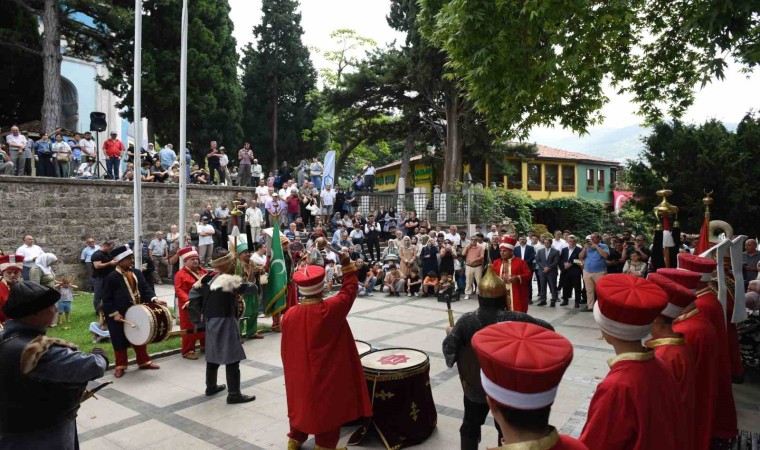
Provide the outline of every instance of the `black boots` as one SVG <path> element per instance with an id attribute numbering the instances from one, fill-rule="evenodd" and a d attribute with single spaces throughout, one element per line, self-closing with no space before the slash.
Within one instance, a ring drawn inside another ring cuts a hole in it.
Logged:
<path id="1" fill-rule="evenodd" d="M 256 396 L 251 396 L 243 395 L 240 390 L 240 374 L 239 363 L 226 365 L 226 375 L 227 383 L 229 387 L 228 391 L 227 402 L 229 404 L 246 403 L 255 400 Z"/>
<path id="2" fill-rule="evenodd" d="M 469 436 L 465 436 L 460 434 L 461 450 L 477 450 L 479 446 L 479 438 Z"/>
<path id="3" fill-rule="evenodd" d="M 219 364 L 207 363 L 206 368 L 206 385 L 205 396 L 211 396 L 219 392 L 223 391 L 226 387 L 225 385 L 217 385 L 217 375 Z"/>

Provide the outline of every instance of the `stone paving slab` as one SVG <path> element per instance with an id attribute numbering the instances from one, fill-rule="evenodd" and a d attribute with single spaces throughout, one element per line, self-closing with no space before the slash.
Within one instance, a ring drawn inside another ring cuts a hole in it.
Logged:
<path id="1" fill-rule="evenodd" d="M 137 371 L 132 367 L 122 379 L 114 380 L 110 371 L 104 379 L 115 383 L 98 394 L 99 399 L 84 402 L 77 421 L 82 449 L 284 449 L 287 441 L 288 422 L 280 348 L 280 334 L 269 333 L 263 340 L 247 341 L 244 346 L 248 359 L 241 363 L 242 391 L 258 396 L 255 402 L 242 405 L 227 405 L 223 394 L 208 398 L 204 394 L 205 360 L 189 361 L 177 355 L 158 360 L 161 371 Z M 431 359 L 431 386 L 438 413 L 438 425 L 432 436 L 416 449 L 459 449 L 458 431 L 463 416 L 462 391 L 456 368 L 447 368 L 440 349 L 448 320 L 445 306 L 434 298 L 389 297 L 376 292 L 373 297 L 359 297 L 348 319 L 355 338 L 369 342 L 374 348 L 409 347 L 425 351 Z M 598 338 L 600 334 L 591 314 L 575 310 L 572 306 L 554 308 L 530 306 L 529 313 L 549 322 L 574 344 L 574 358 L 561 383 L 550 420 L 562 433 L 578 436 L 582 431 L 591 397 L 596 386 L 608 372 L 606 360 L 614 355 L 610 346 Z M 760 389 L 757 384 L 734 385 L 740 428 L 756 432 L 760 430 Z M 498 438 L 490 416 L 482 429 L 481 448 L 494 447 Z M 451 305 L 456 317 L 478 306 L 474 297 Z M 359 448 L 385 448 L 380 440 L 370 432 Z M 174 295 L 171 286 L 157 286 L 158 295 L 171 304 Z M 355 426 L 342 429 L 341 445 L 345 445 Z M 303 448 L 314 449 L 314 442 L 311 438 Z M 224 382 L 224 369 L 219 372 L 220 382 Z M 260 319 L 261 323 L 270 323 L 269 319 Z"/>

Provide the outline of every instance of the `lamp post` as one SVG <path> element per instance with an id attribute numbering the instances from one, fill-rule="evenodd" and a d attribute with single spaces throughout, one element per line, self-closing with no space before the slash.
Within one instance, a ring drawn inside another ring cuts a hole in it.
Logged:
<path id="1" fill-rule="evenodd" d="M 465 176 L 466 181 L 467 185 L 467 234 L 472 240 L 471 229 L 471 196 L 472 176 L 469 171 Z"/>
<path id="2" fill-rule="evenodd" d="M 180 76 L 180 109 L 179 128 L 180 134 L 179 138 L 180 156 L 179 199 L 179 210 L 180 248 L 184 248 L 187 244 L 185 241 L 186 225 L 186 201 L 187 169 L 186 152 L 188 151 L 186 143 L 186 115 L 187 93 L 187 44 L 188 22 L 188 0 L 183 0 L 181 24 L 181 53 Z M 183 265 L 180 260 L 180 267 Z"/>
<path id="3" fill-rule="evenodd" d="M 135 137 L 135 151 L 138 155 L 141 149 L 142 139 L 141 106 L 141 56 L 142 34 L 142 0 L 135 0 L 135 21 L 134 60 L 134 78 L 133 82 L 134 96 L 134 114 L 133 114 Z M 142 241 L 141 230 L 142 226 L 141 213 L 142 200 L 141 199 L 141 181 L 138 168 L 137 174 L 134 177 L 133 189 L 134 193 L 134 222 L 133 226 L 134 242 L 135 247 L 134 251 L 135 267 L 140 270 L 142 263 Z M 136 156 L 135 161 L 140 160 Z"/>

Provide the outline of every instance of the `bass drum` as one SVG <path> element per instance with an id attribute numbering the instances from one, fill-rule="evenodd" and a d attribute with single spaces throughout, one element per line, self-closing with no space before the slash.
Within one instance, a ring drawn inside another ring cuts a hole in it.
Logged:
<path id="1" fill-rule="evenodd" d="M 144 345 L 164 341 L 168 338 L 172 329 L 172 315 L 169 309 L 165 306 L 154 303 L 145 303 L 131 306 L 125 314 L 124 319 L 135 326 L 124 323 L 124 330 L 127 340 L 134 345 Z"/>
<path id="2" fill-rule="evenodd" d="M 373 416 L 370 422 L 355 432 L 349 440 L 349 445 L 358 445 L 372 424 L 388 449 L 397 449 L 422 443 L 432 434 L 437 424 L 437 414 L 432 394 L 429 375 L 430 365 L 428 356 L 420 350 L 405 348 L 392 348 L 372 352 L 361 357 L 362 365 L 373 407 Z"/>
<path id="3" fill-rule="evenodd" d="M 355 340 L 356 347 L 360 358 L 365 355 L 372 352 L 373 351 L 371 346 L 369 343 L 359 340 Z"/>

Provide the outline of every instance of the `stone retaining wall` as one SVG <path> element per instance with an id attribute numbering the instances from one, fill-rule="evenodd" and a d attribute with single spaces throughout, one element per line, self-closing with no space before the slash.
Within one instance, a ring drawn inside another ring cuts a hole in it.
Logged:
<path id="1" fill-rule="evenodd" d="M 23 242 L 23 235 L 30 234 L 43 249 L 56 255 L 60 259 L 54 268 L 59 280 L 62 275 L 73 276 L 80 287 L 85 275 L 84 266 L 79 259 L 86 237 L 92 235 L 98 243 L 107 239 L 122 243 L 133 239 L 133 183 L 98 180 L 84 180 L 49 178 L 0 176 L 0 249 L 6 253 L 13 253 Z M 144 239 L 151 239 L 156 230 L 168 232 L 170 224 L 179 224 L 179 188 L 177 184 L 142 183 L 142 226 Z M 224 200 L 230 206 L 236 191 L 242 191 L 246 199 L 253 198 L 253 188 L 191 185 L 187 187 L 187 224 L 191 224 L 193 214 L 201 212 L 207 203 L 217 205 Z"/>

